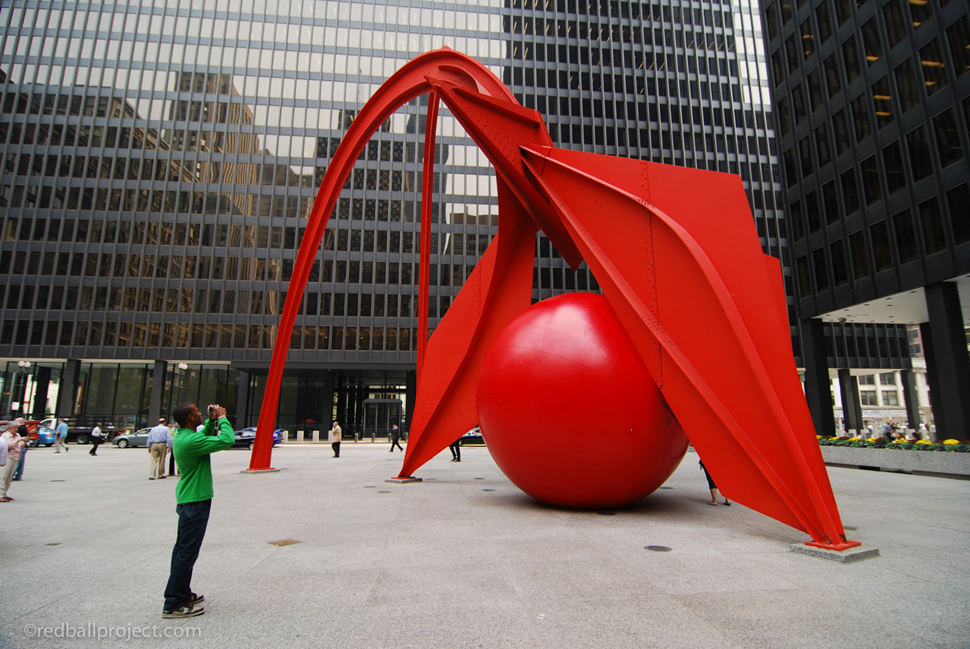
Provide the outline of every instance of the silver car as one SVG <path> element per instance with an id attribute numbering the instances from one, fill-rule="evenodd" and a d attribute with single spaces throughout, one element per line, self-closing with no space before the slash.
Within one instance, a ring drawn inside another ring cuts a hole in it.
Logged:
<path id="1" fill-rule="evenodd" d="M 135 447 L 145 447 L 151 428 L 144 428 L 133 433 L 126 433 L 115 437 L 111 442 L 120 448 Z"/>

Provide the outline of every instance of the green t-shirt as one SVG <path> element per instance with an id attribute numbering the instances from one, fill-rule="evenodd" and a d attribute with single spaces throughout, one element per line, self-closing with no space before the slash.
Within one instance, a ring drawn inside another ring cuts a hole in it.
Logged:
<path id="1" fill-rule="evenodd" d="M 235 440 L 234 432 L 226 417 L 218 419 L 219 435 L 215 434 L 215 424 L 210 420 L 206 420 L 204 429 L 200 432 L 185 428 L 180 428 L 174 438 L 172 449 L 181 476 L 176 487 L 177 504 L 182 504 L 210 500 L 213 496 L 213 490 L 210 457 L 212 453 L 231 447 Z"/>

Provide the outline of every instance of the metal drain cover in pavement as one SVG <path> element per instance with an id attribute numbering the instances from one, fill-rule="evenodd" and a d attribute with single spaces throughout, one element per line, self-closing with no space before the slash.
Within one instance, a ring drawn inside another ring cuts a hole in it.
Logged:
<path id="1" fill-rule="evenodd" d="M 57 479 L 59 480 L 52 480 L 49 482 L 65 482 L 65 480 L 61 479 Z"/>
<path id="2" fill-rule="evenodd" d="M 269 544 L 280 547 L 282 547 L 300 543 L 302 542 L 292 539 L 285 539 L 277 541 L 269 542 Z"/>
<path id="3" fill-rule="evenodd" d="M 47 546 L 57 546 L 61 544 L 62 543 L 57 542 L 55 543 L 50 543 L 44 544 Z"/>
<path id="4" fill-rule="evenodd" d="M 651 545 L 649 546 L 645 546 L 645 549 L 656 552 L 668 552 L 672 550 L 672 548 L 666 546 L 656 545 Z"/>
<path id="5" fill-rule="evenodd" d="M 374 488 L 377 486 L 373 485 L 365 485 L 364 488 Z"/>
<path id="6" fill-rule="evenodd" d="M 379 493 L 391 493 L 391 491 L 387 490 L 380 490 L 376 492 Z"/>
<path id="7" fill-rule="evenodd" d="M 661 486 L 660 489 L 664 489 L 669 490 L 674 488 L 670 486 L 669 486 Z"/>
<path id="8" fill-rule="evenodd" d="M 482 477 L 475 477 L 474 480 L 484 480 L 484 478 Z"/>
<path id="9" fill-rule="evenodd" d="M 844 530 L 849 531 L 857 531 L 858 529 L 858 527 L 854 526 L 844 526 Z"/>
<path id="10" fill-rule="evenodd" d="M 486 489 L 482 489 L 482 491 L 487 492 L 494 492 L 495 490 L 496 489 L 487 488 Z"/>

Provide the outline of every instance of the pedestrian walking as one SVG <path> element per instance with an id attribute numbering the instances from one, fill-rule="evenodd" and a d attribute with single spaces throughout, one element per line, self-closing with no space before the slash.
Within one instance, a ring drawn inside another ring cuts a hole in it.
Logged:
<path id="1" fill-rule="evenodd" d="M 25 459 L 29 446 L 29 432 L 25 421 L 22 417 L 15 420 L 18 424 L 17 434 L 28 440 L 28 443 L 22 448 L 12 481 L 21 481 L 25 464 Z"/>
<path id="2" fill-rule="evenodd" d="M 160 418 L 157 425 L 152 428 L 146 441 L 146 445 L 151 458 L 149 480 L 160 479 L 166 478 L 165 465 L 165 457 L 168 450 L 172 448 L 173 440 L 168 426 L 166 426 L 164 418 Z"/>
<path id="3" fill-rule="evenodd" d="M 66 438 L 68 434 L 68 426 L 65 419 L 61 418 L 56 428 L 55 443 L 55 452 L 60 454 L 62 447 L 65 452 L 69 451 L 69 449 L 66 445 Z"/>
<path id="4" fill-rule="evenodd" d="M 92 429 L 91 436 L 92 448 L 89 452 L 89 455 L 93 456 L 97 456 L 97 450 L 104 438 L 100 422 Z"/>
<path id="5" fill-rule="evenodd" d="M 711 494 L 712 500 L 707 504 L 716 506 L 718 503 L 718 489 L 713 479 L 704 464 L 702 460 L 700 462 L 700 468 L 704 471 L 708 484 Z M 726 496 L 723 505 L 729 506 L 732 504 Z"/>
<path id="6" fill-rule="evenodd" d="M 203 614 L 204 597 L 191 591 L 192 574 L 205 534 L 211 508 L 213 489 L 210 454 L 231 447 L 234 443 L 234 432 L 227 418 L 225 409 L 217 405 L 208 406 L 208 418 L 202 433 L 195 429 L 202 424 L 202 416 L 195 404 L 181 404 L 174 410 L 174 417 L 179 426 L 172 448 L 182 474 L 176 488 L 177 512 L 179 517 L 177 538 L 172 555 L 170 576 L 166 587 L 162 618 L 187 618 Z"/>
<path id="7" fill-rule="evenodd" d="M 393 453 L 394 448 L 395 446 L 403 452 L 404 450 L 400 443 L 401 436 L 401 432 L 398 426 L 394 423 L 390 432 L 391 446 L 389 452 Z"/>
<path id="8" fill-rule="evenodd" d="M 7 461 L 0 475 L 0 502 L 7 502 L 15 500 L 7 495 L 22 450 L 27 444 L 27 439 L 20 436 L 17 432 L 18 424 L 15 422 L 10 422 L 7 426 L 7 430 L 1 435 L 7 446 Z"/>
<path id="9" fill-rule="evenodd" d="M 461 437 L 459 437 L 449 446 L 452 456 L 452 462 L 459 462 L 461 461 L 460 457 Z"/>
<path id="10" fill-rule="evenodd" d="M 333 421 L 333 425 L 330 431 L 331 437 L 331 444 L 334 454 L 333 458 L 339 458 L 340 449 L 340 445 L 342 437 L 342 429 L 337 421 Z"/>

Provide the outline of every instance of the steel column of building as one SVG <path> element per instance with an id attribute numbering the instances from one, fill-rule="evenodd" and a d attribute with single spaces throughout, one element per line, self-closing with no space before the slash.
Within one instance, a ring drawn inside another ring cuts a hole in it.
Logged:
<path id="1" fill-rule="evenodd" d="M 935 369 L 936 386 L 931 386 L 932 401 L 937 439 L 967 439 L 970 434 L 970 359 L 957 284 L 950 282 L 939 282 L 924 287 L 932 343 L 926 346 L 927 366 Z"/>
<path id="2" fill-rule="evenodd" d="M 329 430 L 332 424 L 334 413 L 335 381 L 335 374 L 333 370 L 326 370 L 324 373 L 324 384 L 321 395 L 322 403 L 322 417 L 319 423 L 321 434 L 324 434 L 326 430 Z"/>
<path id="3" fill-rule="evenodd" d="M 802 322 L 803 344 L 803 360 L 805 364 L 805 395 L 817 434 L 829 437 L 835 436 L 836 430 L 833 414 L 834 405 L 831 394 L 831 381 L 829 377 L 827 342 L 824 333 L 824 324 L 821 320 L 812 319 Z"/>
<path id="4" fill-rule="evenodd" d="M 908 422 L 908 427 L 919 431 L 921 420 L 921 416 L 919 406 L 919 397 L 916 382 L 916 376 L 914 370 L 902 370 L 900 374 L 903 390 Z"/>
<path id="5" fill-rule="evenodd" d="M 147 423 L 153 426 L 157 423 L 158 418 L 162 417 L 162 398 L 165 386 L 167 370 L 167 361 L 163 360 L 156 360 L 153 365 L 151 390 L 149 404 L 149 409 L 147 415 Z"/>
<path id="6" fill-rule="evenodd" d="M 945 426 L 946 411 L 936 403 L 942 392 L 940 385 L 940 378 L 937 365 L 931 361 L 936 355 L 932 329 L 929 322 L 919 324 L 921 341 L 923 346 L 924 356 L 927 360 L 926 377 L 930 398 L 930 405 L 933 412 L 933 425 L 936 432 L 931 432 L 930 439 L 945 439 L 945 437 L 939 437 Z"/>
<path id="7" fill-rule="evenodd" d="M 42 366 L 36 368 L 34 375 L 35 390 L 33 400 L 33 412 L 32 417 L 38 420 L 42 419 L 47 415 L 46 407 L 52 370 L 50 367 Z"/>
<path id="8" fill-rule="evenodd" d="M 77 394 L 81 361 L 76 359 L 68 359 L 64 364 L 61 380 L 59 387 L 57 405 L 57 417 L 74 417 L 74 405 Z"/>
<path id="9" fill-rule="evenodd" d="M 236 411 L 236 420 L 235 424 L 238 430 L 249 426 L 248 410 L 251 387 L 250 373 L 247 371 L 240 370 L 239 374 Z"/>
<path id="10" fill-rule="evenodd" d="M 856 435 L 864 428 L 864 424 L 857 378 L 851 374 L 851 370 L 843 368 L 838 370 L 838 374 L 840 385 L 840 393 L 843 406 L 844 426 L 847 431 L 853 431 Z"/>
<path id="11" fill-rule="evenodd" d="M 411 423 L 414 411 L 417 380 L 417 374 L 415 370 L 409 370 L 406 374 L 406 410 L 404 428 L 405 432 L 410 430 Z"/>

